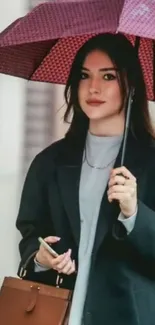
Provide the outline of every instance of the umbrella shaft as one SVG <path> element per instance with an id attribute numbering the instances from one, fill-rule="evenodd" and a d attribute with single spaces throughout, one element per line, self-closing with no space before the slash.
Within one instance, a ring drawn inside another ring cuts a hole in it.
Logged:
<path id="1" fill-rule="evenodd" d="M 125 125 L 123 141 L 122 149 L 121 160 L 121 166 L 123 166 L 124 165 L 125 157 L 126 150 L 127 140 L 129 129 L 130 120 L 131 110 L 133 99 L 134 92 L 134 88 L 131 88 L 129 94 L 127 105 L 127 109 L 126 116 Z"/>

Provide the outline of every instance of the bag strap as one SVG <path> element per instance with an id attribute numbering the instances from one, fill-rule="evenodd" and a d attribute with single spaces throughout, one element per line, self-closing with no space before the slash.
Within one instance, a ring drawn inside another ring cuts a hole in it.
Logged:
<path id="1" fill-rule="evenodd" d="M 36 251 L 35 251 L 28 257 L 23 266 L 21 266 L 19 274 L 19 277 L 22 279 L 26 276 L 27 272 L 27 267 L 29 263 L 33 256 L 34 257 L 38 251 L 37 249 Z M 56 279 L 56 286 L 58 289 L 63 282 L 63 278 L 58 272 Z"/>
<path id="2" fill-rule="evenodd" d="M 27 272 L 27 267 L 29 263 L 33 256 L 34 257 L 35 256 L 38 251 L 39 250 L 37 250 L 33 252 L 26 260 L 23 266 L 20 267 L 19 277 L 22 279 L 26 276 Z"/>

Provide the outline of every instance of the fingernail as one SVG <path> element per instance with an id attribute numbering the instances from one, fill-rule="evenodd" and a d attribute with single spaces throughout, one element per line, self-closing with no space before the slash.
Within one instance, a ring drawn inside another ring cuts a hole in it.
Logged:
<path id="1" fill-rule="evenodd" d="M 61 238 L 56 236 L 55 238 L 58 240 L 62 239 Z"/>

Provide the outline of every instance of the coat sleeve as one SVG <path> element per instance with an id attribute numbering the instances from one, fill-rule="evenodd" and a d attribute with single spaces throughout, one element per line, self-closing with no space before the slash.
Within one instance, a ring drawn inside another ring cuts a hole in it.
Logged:
<path id="1" fill-rule="evenodd" d="M 150 263 L 151 267 L 153 267 L 155 271 L 155 159 L 150 159 L 150 166 L 147 166 L 147 179 L 142 190 L 143 196 L 139 198 L 138 203 L 138 209 L 133 230 L 128 234 L 124 226 L 119 221 L 114 224 L 113 229 L 113 236 L 117 240 L 123 240 L 127 242 L 135 253 L 136 251 L 146 263 Z"/>
<path id="2" fill-rule="evenodd" d="M 138 204 L 138 211 L 135 223 L 135 225 L 132 231 L 126 238 L 133 246 L 136 250 L 140 252 L 141 256 L 145 257 L 148 261 L 148 263 L 150 259 L 153 259 L 155 264 L 155 210 L 154 210 L 150 208 L 141 201 L 139 199 Z M 155 197 L 154 195 L 154 199 L 155 201 Z"/>
<path id="3" fill-rule="evenodd" d="M 21 262 L 19 266 L 18 275 L 20 275 L 21 268 L 25 263 L 27 259 L 39 249 L 39 245 L 38 238 L 40 236 L 45 237 L 49 235 L 54 235 L 54 230 L 52 234 L 52 221 L 49 217 L 47 198 L 47 187 L 46 187 L 42 177 L 43 172 L 40 168 L 44 168 L 40 163 L 40 159 L 37 155 L 30 167 L 26 177 L 22 193 L 19 211 L 16 223 L 17 229 L 20 231 L 22 238 L 19 244 L 19 249 L 21 258 Z M 50 270 L 45 272 L 40 272 L 36 274 L 34 271 L 34 257 L 33 255 L 28 264 L 26 278 L 33 281 L 43 282 L 48 284 L 49 278 L 54 281 L 55 281 L 56 275 L 54 270 Z"/>

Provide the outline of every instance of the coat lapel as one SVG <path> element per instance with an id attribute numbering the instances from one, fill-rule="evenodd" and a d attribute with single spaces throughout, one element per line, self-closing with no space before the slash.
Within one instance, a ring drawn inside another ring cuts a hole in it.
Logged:
<path id="1" fill-rule="evenodd" d="M 77 245 L 79 245 L 80 237 L 80 222 L 79 199 L 79 191 L 80 177 L 82 162 L 84 142 L 77 146 L 69 144 L 66 138 L 66 144 L 65 144 L 62 152 L 60 152 L 57 163 L 57 178 L 59 186 L 61 196 L 67 216 L 68 216 L 73 236 Z"/>

